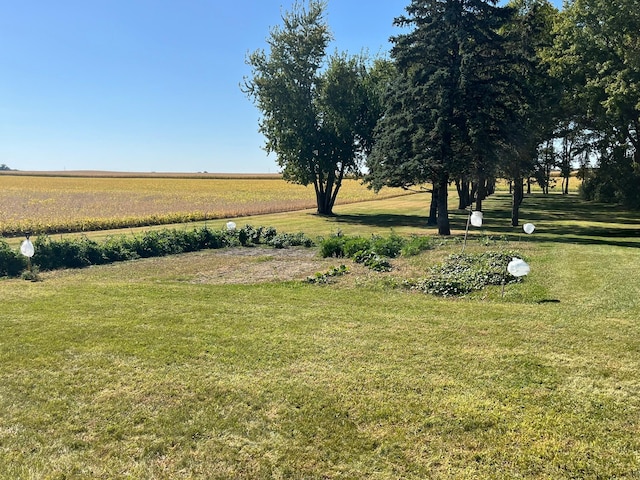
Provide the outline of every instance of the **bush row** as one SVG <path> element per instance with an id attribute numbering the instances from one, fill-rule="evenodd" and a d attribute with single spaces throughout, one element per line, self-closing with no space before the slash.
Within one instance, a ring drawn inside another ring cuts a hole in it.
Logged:
<path id="1" fill-rule="evenodd" d="M 388 258 L 395 258 L 401 255 L 406 256 L 416 255 L 422 251 L 433 248 L 433 237 L 420 236 L 402 237 L 393 233 L 388 237 L 373 236 L 369 238 L 344 236 L 339 234 L 320 241 L 320 253 L 324 258 L 331 257 L 347 257 L 376 271 L 388 271 L 392 268 Z"/>
<path id="2" fill-rule="evenodd" d="M 233 246 L 249 246 L 261 244 L 269 245 L 275 248 L 286 248 L 299 245 L 310 247 L 314 245 L 313 241 L 301 233 L 292 234 L 284 233 L 278 234 L 274 228 L 256 227 L 246 225 L 240 229 L 230 230 L 214 230 L 206 226 L 188 230 L 172 229 L 152 230 L 139 235 L 124 235 L 110 237 L 102 242 L 97 242 L 86 237 L 55 239 L 45 236 L 38 237 L 34 242 L 35 253 L 32 260 L 34 267 L 43 271 L 64 268 L 78 268 L 140 258 L 156 257 L 174 254 L 190 252 L 206 249 L 215 249 Z M 27 259 L 16 250 L 11 249 L 7 242 L 0 238 L 0 276 L 16 277 L 20 275 L 27 267 Z"/>

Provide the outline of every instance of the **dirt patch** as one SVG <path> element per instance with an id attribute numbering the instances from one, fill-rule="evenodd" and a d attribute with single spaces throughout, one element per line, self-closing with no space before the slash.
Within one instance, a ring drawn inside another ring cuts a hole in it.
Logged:
<path id="1" fill-rule="evenodd" d="M 192 280 L 195 283 L 222 284 L 244 284 L 274 281 L 301 280 L 320 271 L 324 271 L 341 263 L 339 259 L 324 259 L 318 256 L 316 249 L 297 248 L 279 249 L 253 248 L 230 248 L 211 253 L 215 256 L 225 258 L 225 262 L 218 263 L 214 262 L 207 268 L 197 273 Z"/>

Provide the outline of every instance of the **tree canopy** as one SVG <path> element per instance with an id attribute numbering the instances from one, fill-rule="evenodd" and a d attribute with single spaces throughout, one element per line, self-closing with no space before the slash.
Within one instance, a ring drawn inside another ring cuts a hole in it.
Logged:
<path id="1" fill-rule="evenodd" d="M 395 25 L 412 28 L 411 32 L 394 37 L 391 55 L 399 74 L 387 96 L 387 110 L 377 129 L 376 144 L 369 163 L 369 180 L 376 190 L 384 186 L 407 186 L 428 181 L 432 182 L 437 211 L 438 232 L 443 235 L 450 234 L 447 193 L 449 182 L 460 176 L 484 177 L 489 174 L 496 162 L 501 139 L 506 133 L 507 124 L 505 90 L 510 88 L 510 81 L 503 66 L 506 58 L 505 43 L 498 31 L 508 18 L 510 10 L 495 6 L 495 1 L 471 0 L 413 0 L 406 10 L 408 15 L 396 18 Z"/>
<path id="2" fill-rule="evenodd" d="M 243 90 L 255 103 L 262 113 L 259 128 L 266 138 L 265 150 L 276 154 L 285 180 L 304 185 L 314 184 L 318 214 L 331 214 L 343 180 L 348 174 L 359 174 L 364 158 L 371 151 L 373 131 L 381 112 L 375 76 L 364 58 L 340 53 L 327 55 L 326 51 L 331 35 L 325 19 L 326 2 L 310 0 L 306 6 L 296 2 L 291 11 L 282 14 L 282 26 L 272 27 L 268 41 L 270 51 L 258 50 L 248 55 L 247 62 L 252 68 L 251 78 L 245 79 Z"/>
<path id="3" fill-rule="evenodd" d="M 547 52 L 552 71 L 558 78 L 565 79 L 567 94 L 575 107 L 574 121 L 589 133 L 590 150 L 598 154 L 598 170 L 585 180 L 585 193 L 598 200 L 620 202 L 640 208 L 640 51 L 640 3 L 636 0 L 575 0 L 568 3 L 559 17 L 555 31 L 555 45 Z"/>

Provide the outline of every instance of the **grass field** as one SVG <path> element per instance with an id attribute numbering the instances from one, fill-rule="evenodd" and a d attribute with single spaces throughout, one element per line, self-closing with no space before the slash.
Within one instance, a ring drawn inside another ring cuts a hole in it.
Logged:
<path id="1" fill-rule="evenodd" d="M 254 176 L 250 175 L 238 176 L 202 175 L 191 177 L 168 175 L 108 176 L 94 172 L 77 173 L 61 174 L 0 174 L 0 235 L 7 236 L 21 235 L 25 232 L 43 233 L 78 232 L 215 219 L 243 215 L 290 211 L 315 207 L 314 187 L 289 184 L 276 175 Z M 407 194 L 402 189 L 386 189 L 376 195 L 357 180 L 345 180 L 338 197 L 338 203 L 348 203 Z"/>
<path id="2" fill-rule="evenodd" d="M 467 249 L 474 252 L 511 248 L 521 251 L 533 268 L 523 283 L 506 287 L 504 298 L 498 286 L 457 300 L 437 298 L 399 288 L 402 278 L 417 275 L 449 253 L 460 252 L 461 242 L 453 240 L 420 256 L 394 260 L 394 270 L 383 275 L 356 269 L 328 287 L 301 283 L 306 274 L 348 260 L 320 260 L 307 251 L 280 252 L 266 248 L 207 252 L 43 274 L 43 281 L 1 280 L 0 319 L 0 479 L 62 478 L 387 479 L 640 478 L 640 214 L 557 195 L 527 197 L 520 218 L 537 224 L 531 237 L 509 226 L 509 196 L 501 193 L 486 201 L 484 229 L 473 230 Z M 339 229 L 346 234 L 434 234 L 425 224 L 426 196 L 412 196 L 340 206 L 336 218 L 322 218 L 305 211 L 236 220 L 325 236 Z M 466 220 L 464 213 L 452 212 L 452 222 L 458 238 Z"/>

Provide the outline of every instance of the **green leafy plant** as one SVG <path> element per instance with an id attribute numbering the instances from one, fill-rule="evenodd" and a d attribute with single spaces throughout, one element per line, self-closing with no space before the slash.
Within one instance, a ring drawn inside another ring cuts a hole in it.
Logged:
<path id="1" fill-rule="evenodd" d="M 331 236 L 327 238 L 320 241 L 320 249 L 319 254 L 324 258 L 332 257 L 341 258 L 345 256 L 344 246 L 346 242 L 347 238 L 340 236 Z"/>
<path id="2" fill-rule="evenodd" d="M 432 294 L 442 296 L 458 296 L 467 294 L 475 290 L 479 290 L 489 285 L 498 285 L 518 282 L 522 280 L 507 273 L 507 266 L 513 257 L 522 257 L 519 253 L 512 251 L 499 252 L 490 251 L 479 254 L 457 254 L 451 255 L 441 264 L 432 267 L 427 278 L 419 280 L 413 284 L 413 288 Z"/>
<path id="3" fill-rule="evenodd" d="M 434 243 L 433 238 L 428 236 L 424 236 L 412 235 L 404 244 L 401 249 L 400 254 L 404 257 L 414 256 L 424 251 L 434 248 Z"/>
<path id="4" fill-rule="evenodd" d="M 380 272 L 386 272 L 391 270 L 391 265 L 387 258 L 381 256 L 374 252 L 370 251 L 365 251 L 363 252 L 359 252 L 354 258 L 355 262 L 363 264 L 372 270 Z"/>
<path id="5" fill-rule="evenodd" d="M 313 240 L 308 237 L 302 232 L 291 234 L 287 233 L 277 234 L 267 243 L 275 248 L 288 248 L 294 246 L 302 246 L 308 248 L 314 246 Z"/>
<path id="6" fill-rule="evenodd" d="M 371 242 L 371 250 L 377 254 L 384 257 L 393 258 L 397 257 L 408 240 L 392 232 L 388 237 L 374 237 Z"/>
<path id="7" fill-rule="evenodd" d="M 75 238 L 53 239 L 48 236 L 40 236 L 34 241 L 35 255 L 33 261 L 35 266 L 44 271 L 66 268 L 77 268 L 142 258 L 156 257 L 189 252 L 205 249 L 215 249 L 240 245 L 249 246 L 259 243 L 265 243 L 276 248 L 285 248 L 296 246 L 313 247 L 315 242 L 303 233 L 287 234 L 278 234 L 275 228 L 254 227 L 247 225 L 238 231 L 212 230 L 206 226 L 190 230 L 182 229 L 166 229 L 152 230 L 133 236 L 111 236 L 100 243 L 83 236 Z M 26 261 L 20 253 L 12 250 L 4 240 L 0 239 L 0 276 L 17 277 L 26 269 Z"/>
<path id="8" fill-rule="evenodd" d="M 334 267 L 330 269 L 325 272 L 318 272 L 313 276 L 309 276 L 304 280 L 308 283 L 319 284 L 326 284 L 330 283 L 333 277 L 341 276 L 349 273 L 348 267 L 343 264 L 338 267 Z"/>
<path id="9" fill-rule="evenodd" d="M 12 249 L 7 242 L 0 238 L 0 277 L 5 276 L 13 277 L 18 275 L 23 271 L 27 264 L 24 256 L 23 256 L 18 252 Z"/>

